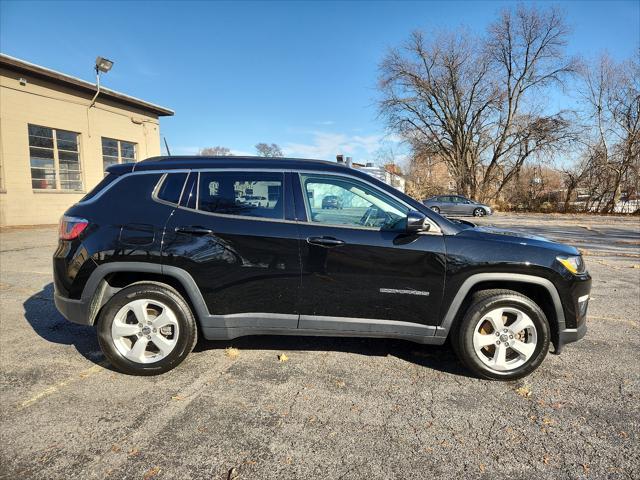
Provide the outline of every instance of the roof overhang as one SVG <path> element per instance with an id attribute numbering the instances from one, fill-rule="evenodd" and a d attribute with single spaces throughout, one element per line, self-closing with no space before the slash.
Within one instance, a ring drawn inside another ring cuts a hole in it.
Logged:
<path id="1" fill-rule="evenodd" d="M 8 69 L 36 77 L 93 95 L 97 90 L 97 85 L 78 78 L 74 77 L 7 55 L 0 53 L 0 66 Z M 175 111 L 104 87 L 100 87 L 100 94 L 101 96 L 123 104 L 137 108 L 159 116 L 173 116 Z"/>

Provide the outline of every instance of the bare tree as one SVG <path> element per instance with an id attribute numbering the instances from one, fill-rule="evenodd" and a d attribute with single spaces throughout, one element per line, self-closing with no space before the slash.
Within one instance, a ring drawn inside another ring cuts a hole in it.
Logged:
<path id="1" fill-rule="evenodd" d="M 268 157 L 282 157 L 283 153 L 281 149 L 277 144 L 273 143 L 269 144 L 265 143 L 259 143 L 254 146 L 259 156 Z"/>
<path id="2" fill-rule="evenodd" d="M 428 41 L 417 31 L 403 48 L 392 50 L 381 63 L 380 88 L 384 96 L 379 106 L 391 129 L 409 140 L 415 151 L 435 152 L 445 161 L 460 193 L 482 199 L 494 198 L 520 170 L 526 161 L 554 151 L 570 139 L 570 123 L 564 112 L 546 114 L 534 106 L 533 96 L 548 87 L 561 84 L 564 77 L 575 72 L 575 62 L 563 56 L 567 31 L 561 15 L 553 8 L 542 12 L 533 8 L 518 7 L 515 11 L 507 10 L 490 28 L 486 37 L 478 38 L 461 31 L 438 36 Z"/>
<path id="3" fill-rule="evenodd" d="M 213 147 L 208 147 L 200 149 L 199 155 L 204 156 L 232 156 L 231 150 L 229 148 L 221 146 L 215 146 Z"/>
<path id="4" fill-rule="evenodd" d="M 564 181 L 564 185 L 566 190 L 564 202 L 562 210 L 565 213 L 570 211 L 573 194 L 584 181 L 588 174 L 591 166 L 589 161 L 581 160 L 570 166 L 562 169 L 561 173 Z"/>
<path id="5" fill-rule="evenodd" d="M 406 183 L 406 193 L 418 200 L 423 200 L 431 196 L 438 194 L 451 193 L 450 185 L 451 177 L 448 171 L 446 164 L 441 158 L 436 155 L 430 155 L 424 152 L 416 153 L 410 157 L 407 168 L 405 169 L 407 182 Z"/>
<path id="6" fill-rule="evenodd" d="M 581 71 L 581 101 L 589 122 L 586 131 L 586 160 L 588 167 L 584 178 L 591 197 L 589 208 L 605 212 L 613 212 L 623 187 L 629 194 L 631 189 L 637 194 L 638 170 L 640 159 L 640 55 L 626 62 L 617 63 L 604 54 L 595 62 L 585 66 Z"/>

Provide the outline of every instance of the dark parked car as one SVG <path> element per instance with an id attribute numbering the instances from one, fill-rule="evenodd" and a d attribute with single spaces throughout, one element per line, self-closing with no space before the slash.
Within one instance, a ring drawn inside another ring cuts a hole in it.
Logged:
<path id="1" fill-rule="evenodd" d="M 249 158 L 168 157 L 110 166 L 106 178 L 61 218 L 59 245 L 53 257 L 56 307 L 69 321 L 96 326 L 99 343 L 110 363 L 124 372 L 147 375 L 168 371 L 184 360 L 194 346 L 198 333 L 208 339 L 226 339 L 255 334 L 384 337 L 441 345 L 449 338 L 457 354 L 472 371 L 485 378 L 515 380 L 538 368 L 553 342 L 556 352 L 584 335 L 591 279 L 577 249 L 536 237 L 447 220 L 416 201 L 367 174 L 335 163 L 308 160 Z M 309 192 L 336 191 L 350 205 L 349 212 L 321 209 Z M 252 205 L 242 199 L 248 188 L 271 192 L 269 205 Z"/>
<path id="2" fill-rule="evenodd" d="M 441 213 L 445 215 L 454 216 L 472 216 L 481 217 L 486 215 L 490 215 L 493 213 L 491 209 L 488 205 L 482 204 L 458 195 L 440 195 L 429 198 L 423 201 L 423 204 L 437 213 Z"/>
<path id="3" fill-rule="evenodd" d="M 323 198 L 322 203 L 322 209 L 343 209 L 343 202 L 342 198 L 334 195 L 328 195 Z"/>

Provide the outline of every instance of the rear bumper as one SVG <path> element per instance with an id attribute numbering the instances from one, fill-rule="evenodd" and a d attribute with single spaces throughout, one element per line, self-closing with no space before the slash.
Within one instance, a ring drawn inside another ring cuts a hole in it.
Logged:
<path id="1" fill-rule="evenodd" d="M 70 299 L 62 296 L 56 292 L 54 295 L 54 300 L 57 310 L 68 320 L 74 323 L 86 325 L 91 325 L 91 319 L 89 313 L 88 303 L 81 300 Z"/>

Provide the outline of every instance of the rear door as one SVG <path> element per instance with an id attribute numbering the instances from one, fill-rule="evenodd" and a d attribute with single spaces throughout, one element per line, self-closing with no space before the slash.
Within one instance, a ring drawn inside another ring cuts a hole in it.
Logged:
<path id="1" fill-rule="evenodd" d="M 449 214 L 452 213 L 453 204 L 452 204 L 450 196 L 442 196 L 437 198 L 439 198 L 439 206 L 441 213 L 445 214 Z"/>
<path id="2" fill-rule="evenodd" d="M 210 316 L 203 324 L 204 328 L 226 327 L 257 328 L 297 328 L 297 304 L 300 281 L 300 265 L 296 222 L 286 218 L 287 204 L 291 199 L 285 188 L 285 173 L 275 171 L 251 171 L 212 170 L 191 173 L 180 207 L 176 209 L 167 225 L 163 253 L 165 265 L 178 267 L 187 271 L 194 279 L 201 292 Z M 259 196 L 260 202 L 252 201 Z"/>
<path id="3" fill-rule="evenodd" d="M 438 232 L 408 235 L 404 233 L 408 206 L 372 185 L 357 178 L 340 174 L 301 173 L 298 180 L 293 182 L 296 193 L 296 206 L 304 204 L 303 212 L 298 211 L 301 246 L 302 270 L 302 287 L 300 291 L 300 328 L 329 329 L 341 322 L 370 330 L 375 323 L 367 320 L 387 320 L 432 325 L 439 324 L 439 312 L 444 286 L 445 265 L 443 236 Z M 322 209 L 323 197 L 334 194 L 343 200 L 342 210 Z"/>
<path id="4" fill-rule="evenodd" d="M 449 215 L 457 215 L 457 216 L 465 214 L 466 206 L 464 199 L 458 196 L 450 196 L 449 211 Z"/>

